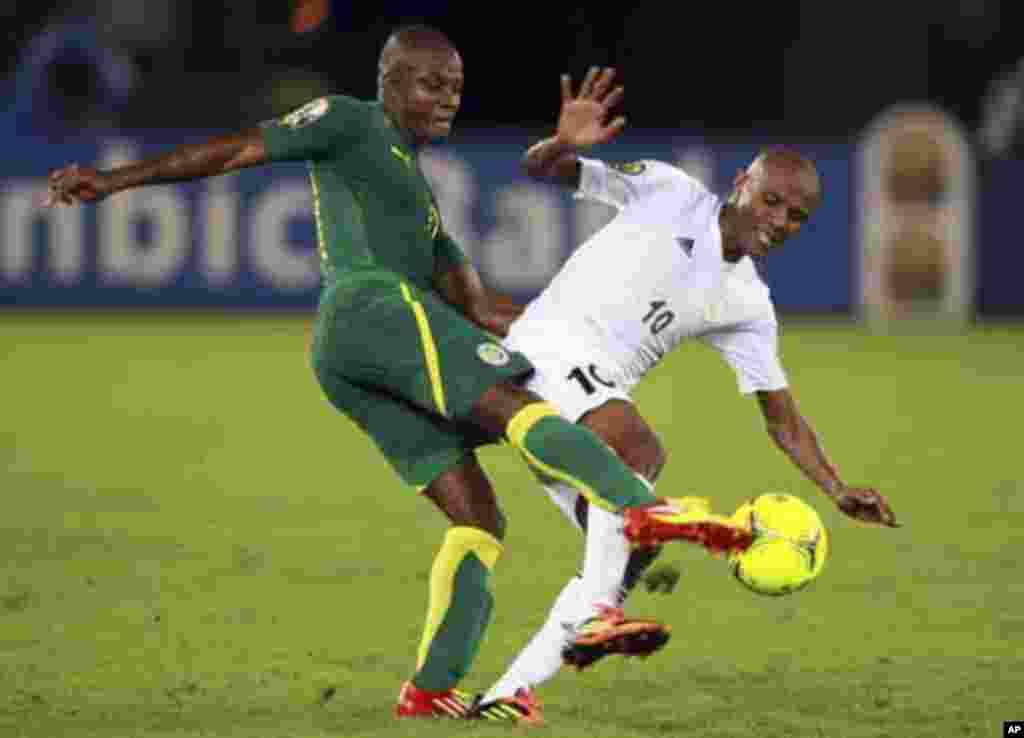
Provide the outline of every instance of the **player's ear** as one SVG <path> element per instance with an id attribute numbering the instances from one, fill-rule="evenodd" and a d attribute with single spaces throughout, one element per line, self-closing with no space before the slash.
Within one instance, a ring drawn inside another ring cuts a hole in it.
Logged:
<path id="1" fill-rule="evenodd" d="M 737 198 L 738 197 L 742 188 L 750 178 L 750 173 L 743 169 L 738 170 L 733 183 L 733 192 Z"/>

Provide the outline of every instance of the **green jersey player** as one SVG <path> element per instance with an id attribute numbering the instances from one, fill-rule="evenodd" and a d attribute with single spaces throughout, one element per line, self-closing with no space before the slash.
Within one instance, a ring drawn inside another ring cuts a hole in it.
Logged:
<path id="1" fill-rule="evenodd" d="M 379 61 L 378 100 L 362 101 L 342 96 L 320 98 L 277 120 L 105 172 L 73 164 L 50 174 L 50 203 L 92 202 L 132 187 L 201 178 L 282 160 L 309 161 L 323 285 L 317 318 L 311 364 L 328 400 L 370 436 L 403 480 L 433 501 L 452 523 L 431 568 L 427 616 L 413 677 L 401 688 L 398 715 L 466 715 L 468 708 L 454 688 L 471 665 L 493 608 L 487 578 L 502 550 L 505 520 L 473 450 L 480 444 L 504 437 L 543 476 L 571 484 L 596 505 L 633 514 L 635 540 L 687 539 L 725 550 L 748 546 L 749 533 L 722 519 L 696 521 L 654 496 L 649 485 L 625 466 L 590 430 L 562 419 L 555 408 L 521 386 L 533 369 L 526 356 L 502 348 L 493 335 L 504 336 L 517 311 L 507 309 L 483 288 L 478 274 L 457 245 L 445 234 L 431 190 L 418 165 L 418 147 L 448 135 L 461 100 L 464 73 L 461 57 L 447 38 L 435 29 L 417 26 L 397 30 L 386 42 Z"/>

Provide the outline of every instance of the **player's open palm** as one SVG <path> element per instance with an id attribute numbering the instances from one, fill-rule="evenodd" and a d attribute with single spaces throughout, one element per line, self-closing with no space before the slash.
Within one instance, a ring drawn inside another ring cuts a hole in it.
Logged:
<path id="1" fill-rule="evenodd" d="M 51 206 L 59 204 L 73 204 L 83 202 L 96 202 L 110 194 L 110 189 L 105 175 L 93 168 L 75 164 L 53 171 L 49 177 L 49 190 L 45 205 Z"/>
<path id="2" fill-rule="evenodd" d="M 848 516 L 862 521 L 884 525 L 890 527 L 901 527 L 896 521 L 895 516 L 884 497 L 876 490 L 868 488 L 846 488 L 836 500 L 838 507 Z"/>
<path id="3" fill-rule="evenodd" d="M 627 120 L 622 115 L 608 121 L 610 111 L 621 99 L 624 93 L 623 86 L 612 86 L 616 71 L 611 68 L 602 69 L 591 67 L 581 85 L 577 94 L 573 95 L 571 78 L 567 74 L 561 77 L 562 104 L 558 124 L 557 135 L 564 143 L 581 148 L 603 143 L 611 140 L 624 129 Z"/>

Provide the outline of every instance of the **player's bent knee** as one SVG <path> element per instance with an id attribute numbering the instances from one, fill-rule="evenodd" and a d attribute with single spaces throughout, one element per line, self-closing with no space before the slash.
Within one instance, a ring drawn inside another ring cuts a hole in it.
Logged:
<path id="1" fill-rule="evenodd" d="M 659 442 L 653 465 L 652 473 L 649 478 L 649 481 L 653 482 L 657 480 L 667 463 L 668 452 Z"/>
<path id="2" fill-rule="evenodd" d="M 453 525 L 480 529 L 500 540 L 504 537 L 507 527 L 507 521 L 490 484 L 475 458 L 449 470 L 436 479 L 423 490 L 423 494 L 433 502 Z"/>
<path id="3" fill-rule="evenodd" d="M 632 438 L 628 441 L 620 444 L 616 451 L 626 464 L 634 471 L 652 482 L 656 481 L 667 461 L 667 453 L 656 437 L 652 435 L 647 438 Z"/>
<path id="4" fill-rule="evenodd" d="M 510 379 L 495 384 L 482 395 L 473 406 L 471 416 L 473 422 L 494 436 L 499 436 L 505 433 L 509 421 L 528 405 L 543 402 L 542 398 L 522 386 L 520 380 Z"/>

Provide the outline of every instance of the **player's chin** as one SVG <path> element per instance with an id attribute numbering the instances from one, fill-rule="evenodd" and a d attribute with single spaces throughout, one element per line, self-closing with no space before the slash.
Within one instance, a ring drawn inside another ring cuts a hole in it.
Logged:
<path id="1" fill-rule="evenodd" d="M 759 259 L 766 257 L 770 252 L 769 248 L 759 243 L 751 243 L 747 245 L 746 251 L 746 255 L 752 258 Z"/>
<path id="2" fill-rule="evenodd" d="M 429 127 L 430 137 L 434 139 L 440 139 L 448 137 L 451 133 L 453 128 L 453 119 L 444 119 L 442 120 L 435 120 Z"/>

